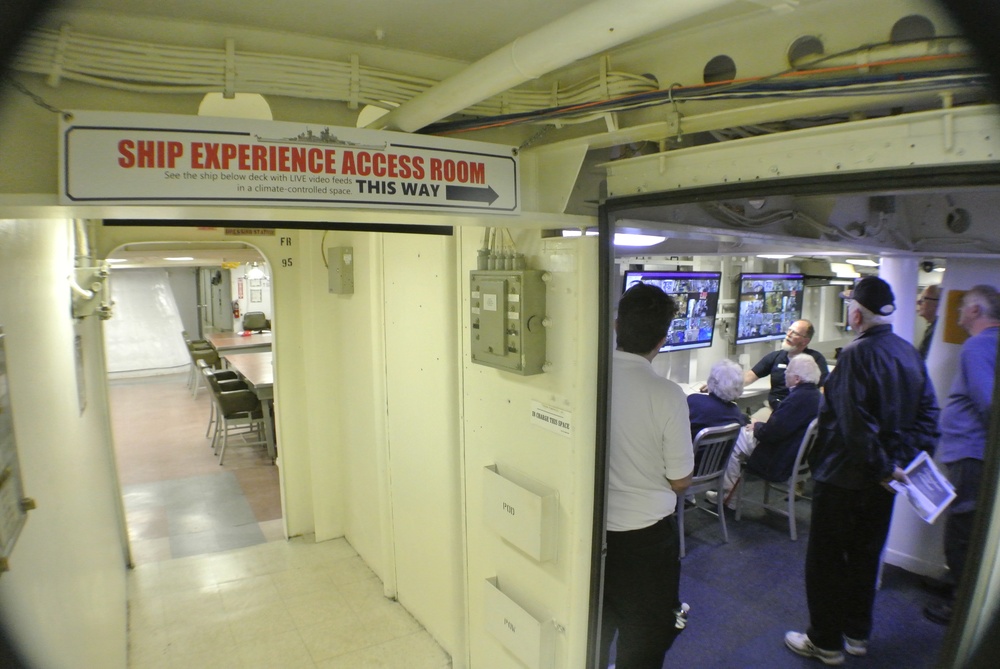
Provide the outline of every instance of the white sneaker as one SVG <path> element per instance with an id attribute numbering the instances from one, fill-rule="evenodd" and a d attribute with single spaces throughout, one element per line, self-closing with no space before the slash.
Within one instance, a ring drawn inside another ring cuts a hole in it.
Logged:
<path id="1" fill-rule="evenodd" d="M 809 658 L 814 658 L 829 666 L 837 666 L 843 664 L 845 659 L 842 651 L 825 650 L 817 647 L 812 643 L 807 634 L 793 631 L 789 631 L 784 635 L 785 645 L 792 651 L 801 656 Z"/>
<path id="2" fill-rule="evenodd" d="M 849 637 L 845 635 L 844 637 L 845 651 L 850 655 L 859 657 L 867 655 L 868 639 L 857 639 Z"/>
<path id="3" fill-rule="evenodd" d="M 714 490 L 709 490 L 705 492 L 705 497 L 708 502 L 712 504 L 716 504 L 718 500 L 718 492 Z"/>

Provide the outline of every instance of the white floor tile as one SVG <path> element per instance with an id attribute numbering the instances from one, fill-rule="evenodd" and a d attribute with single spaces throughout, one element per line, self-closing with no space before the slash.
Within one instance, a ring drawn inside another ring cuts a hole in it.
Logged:
<path id="1" fill-rule="evenodd" d="M 383 648 L 379 646 L 375 646 L 333 657 L 316 663 L 317 669 L 400 669 L 389 663 Z"/>
<path id="2" fill-rule="evenodd" d="M 426 631 L 421 631 L 389 642 L 381 646 L 389 667 L 405 667 L 409 669 L 441 669 L 451 667 L 451 660 L 447 653 L 442 649 Z"/>
<path id="3" fill-rule="evenodd" d="M 334 592 L 321 592 L 292 598 L 284 601 L 285 608 L 299 629 L 302 629 L 324 623 L 348 620 L 356 620 L 356 614 L 343 597 Z"/>
<path id="4" fill-rule="evenodd" d="M 346 618 L 336 621 L 330 622 L 298 630 L 302 639 L 309 651 L 315 663 L 375 645 L 368 632 L 358 620 L 353 618 Z"/>
<path id="5" fill-rule="evenodd" d="M 293 631 L 262 636 L 256 641 L 239 645 L 239 655 L 243 663 L 242 669 L 310 669 L 315 666 L 314 662 L 298 632 Z"/>
<path id="6" fill-rule="evenodd" d="M 331 576 L 335 584 L 339 586 L 345 585 L 356 582 L 368 580 L 376 576 L 360 556 L 341 558 L 341 559 L 334 561 L 330 564 Z"/>
<path id="7" fill-rule="evenodd" d="M 281 634 L 292 632 L 297 629 L 293 619 L 281 604 L 247 609 L 231 615 L 228 620 L 231 633 L 237 644 L 255 643 L 260 639 L 265 638 L 270 635 Z"/>
<path id="8" fill-rule="evenodd" d="M 227 612 L 235 612 L 250 608 L 257 608 L 264 605 L 281 603 L 281 598 L 277 588 L 269 575 L 264 575 L 220 583 L 218 587 L 223 606 Z"/>

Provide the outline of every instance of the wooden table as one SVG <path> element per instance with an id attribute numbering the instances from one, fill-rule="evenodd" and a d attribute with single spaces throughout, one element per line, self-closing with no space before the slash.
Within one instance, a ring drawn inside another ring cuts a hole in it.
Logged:
<path id="1" fill-rule="evenodd" d="M 236 372 L 247 384 L 250 389 L 261 400 L 265 427 L 268 453 L 273 462 L 276 456 L 276 440 L 274 424 L 272 420 L 273 398 L 273 355 L 271 350 L 254 352 L 237 352 L 227 353 L 222 356 L 227 362 L 230 369 Z"/>
<path id="2" fill-rule="evenodd" d="M 221 357 L 227 353 L 240 352 L 270 352 L 272 347 L 272 333 L 251 334 L 246 336 L 231 332 L 209 333 L 205 337 Z"/>

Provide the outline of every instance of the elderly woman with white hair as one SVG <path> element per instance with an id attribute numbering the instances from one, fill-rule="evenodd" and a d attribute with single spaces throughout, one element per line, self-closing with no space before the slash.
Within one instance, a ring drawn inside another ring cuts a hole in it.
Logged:
<path id="1" fill-rule="evenodd" d="M 743 463 L 754 473 L 770 481 L 784 481 L 790 476 L 801 441 L 810 422 L 818 416 L 821 396 L 818 386 L 822 373 L 814 359 L 809 356 L 800 355 L 792 358 L 785 371 L 786 382 L 790 390 L 788 397 L 781 402 L 766 422 L 756 422 L 744 431 L 733 450 L 724 479 L 723 493 L 730 509 L 734 506 L 728 499 L 741 474 Z M 708 491 L 706 497 L 711 503 L 716 500 L 717 491 Z"/>
<path id="2" fill-rule="evenodd" d="M 707 383 L 708 394 L 696 393 L 687 396 L 692 435 L 692 440 L 703 428 L 727 425 L 735 422 L 744 425 L 748 422 L 748 417 L 742 413 L 735 400 L 741 396 L 744 386 L 744 373 L 739 365 L 729 359 L 723 359 L 713 364 Z"/>

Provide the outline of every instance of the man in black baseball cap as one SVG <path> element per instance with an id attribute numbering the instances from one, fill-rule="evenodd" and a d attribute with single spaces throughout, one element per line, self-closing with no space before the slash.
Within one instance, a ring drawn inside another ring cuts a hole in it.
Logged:
<path id="1" fill-rule="evenodd" d="M 891 521 L 893 493 L 887 482 L 904 477 L 903 469 L 922 450 L 933 453 L 939 434 L 937 424 L 938 410 L 934 390 L 921 356 L 914 346 L 892 332 L 891 321 L 896 308 L 891 287 L 879 277 L 866 277 L 858 282 L 849 296 L 848 323 L 859 336 L 843 349 L 825 385 L 825 400 L 819 416 L 819 433 L 810 460 L 815 482 L 806 563 L 806 592 L 811 624 L 806 632 L 787 632 L 785 646 L 800 655 L 817 659 L 828 665 L 842 664 L 844 651 L 855 656 L 867 655 L 879 561 Z"/>

